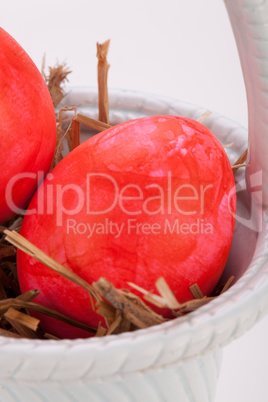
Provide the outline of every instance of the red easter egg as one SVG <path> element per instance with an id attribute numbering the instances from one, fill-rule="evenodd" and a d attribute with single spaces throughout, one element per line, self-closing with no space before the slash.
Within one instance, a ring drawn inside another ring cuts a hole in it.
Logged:
<path id="1" fill-rule="evenodd" d="M 0 193 L 0 223 L 4 222 L 17 213 L 22 208 L 26 207 L 37 188 L 37 183 L 41 181 L 49 169 L 53 158 L 56 140 L 56 122 L 53 104 L 43 77 L 31 59 L 18 43 L 6 32 L 0 27 L 0 131 L 1 151 L 0 158 L 1 170 Z"/>
<path id="2" fill-rule="evenodd" d="M 29 207 L 30 215 L 25 217 L 21 231 L 22 235 L 57 261 L 90 283 L 104 277 L 111 281 L 115 287 L 131 289 L 126 282 L 133 282 L 146 289 L 155 291 L 155 281 L 163 276 L 179 301 L 183 302 L 193 297 L 188 287 L 197 282 L 204 295 L 210 295 L 223 271 L 231 246 L 235 223 L 236 195 L 229 196 L 234 186 L 234 178 L 227 155 L 217 138 L 203 125 L 187 118 L 171 116 L 153 116 L 130 121 L 111 128 L 86 141 L 69 154 L 57 165 L 38 190 Z M 18 274 L 22 292 L 35 288 L 41 291 L 38 302 L 90 325 L 97 326 L 100 318 L 91 308 L 87 292 L 19 250 L 18 255 Z M 47 331 L 63 337 L 87 336 L 81 331 L 70 328 L 49 318 L 42 318 L 43 325 Z"/>

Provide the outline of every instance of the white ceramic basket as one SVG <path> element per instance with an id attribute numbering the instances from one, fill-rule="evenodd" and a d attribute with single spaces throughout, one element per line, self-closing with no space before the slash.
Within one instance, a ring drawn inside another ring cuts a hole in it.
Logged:
<path id="1" fill-rule="evenodd" d="M 268 48 L 268 0 L 225 0 L 239 48 L 249 101 L 249 127 L 250 149 L 249 167 L 246 173 L 248 192 L 244 180 L 245 173 L 243 169 L 237 173 L 238 190 L 238 206 L 236 227 L 233 245 L 222 280 L 234 274 L 237 280 L 228 291 L 193 313 L 158 326 L 129 333 L 101 338 L 56 341 L 20 340 L 0 337 L 0 400 L 4 402 L 23 401 L 33 402 L 42 401 L 54 402 L 63 401 L 159 401 L 204 402 L 213 401 L 220 365 L 222 347 L 245 332 L 268 312 L 268 228 L 265 207 L 261 205 L 261 194 L 265 206 L 268 196 L 267 186 L 268 182 L 266 151 L 268 147 L 268 139 L 266 133 L 268 118 L 267 106 L 268 82 Z M 110 124 L 146 115 L 159 114 L 183 115 L 195 119 L 201 116 L 205 109 L 174 100 L 125 91 L 110 91 Z M 232 164 L 247 146 L 248 134 L 246 129 L 214 112 L 205 123 L 223 143 L 234 143 L 227 151 Z M 79 111 L 97 118 L 97 91 L 88 88 L 71 90 L 65 98 L 65 105 L 79 105 Z"/>

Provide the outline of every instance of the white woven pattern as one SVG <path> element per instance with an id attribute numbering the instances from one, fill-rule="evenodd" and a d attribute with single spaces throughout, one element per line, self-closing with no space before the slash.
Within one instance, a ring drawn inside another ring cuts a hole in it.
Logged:
<path id="1" fill-rule="evenodd" d="M 51 402 L 65 402 L 70 401 L 74 402 L 103 401 L 117 401 L 124 402 L 133 401 L 142 402 L 146 401 L 155 402 L 162 401 L 175 402 L 179 401 L 186 402 L 212 402 L 214 398 L 216 381 L 219 374 L 220 351 L 215 349 L 213 352 L 190 359 L 183 363 L 181 362 L 171 365 L 152 369 L 145 372 L 135 372 L 131 374 L 120 374 L 106 378 L 104 382 L 98 379 L 90 381 L 82 378 L 76 380 L 36 381 L 33 379 L 25 382 L 20 380 L 9 379 L 0 381 L 0 401 L 7 402 L 38 402 L 42 401 Z"/>

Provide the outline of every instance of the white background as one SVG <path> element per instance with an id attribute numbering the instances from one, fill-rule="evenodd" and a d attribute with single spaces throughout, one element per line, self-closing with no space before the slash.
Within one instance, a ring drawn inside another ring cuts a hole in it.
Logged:
<path id="1" fill-rule="evenodd" d="M 69 85 L 85 85 L 96 86 L 97 75 L 96 42 L 103 42 L 110 37 L 109 61 L 111 65 L 109 73 L 109 87 L 132 89 L 171 97 L 196 104 L 221 113 L 247 127 L 247 108 L 243 80 L 235 44 L 223 0 L 137 0 L 133 1 L 121 0 L 49 0 L 43 1 L 29 0 L 1 1 L 0 12 L 0 26 L 9 32 L 27 51 L 40 69 L 45 52 L 47 65 L 54 65 L 56 61 L 66 61 L 73 72 L 69 78 Z M 267 402 L 268 386 L 267 380 L 268 344 L 268 317 L 241 338 L 224 348 L 223 364 L 218 386 L 216 402 Z"/>

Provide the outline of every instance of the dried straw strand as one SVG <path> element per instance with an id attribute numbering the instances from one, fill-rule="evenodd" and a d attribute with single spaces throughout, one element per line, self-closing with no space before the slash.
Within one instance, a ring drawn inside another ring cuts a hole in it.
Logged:
<path id="1" fill-rule="evenodd" d="M 16 255 L 16 248 L 13 246 L 3 246 L 5 247 L 0 247 L 0 259 Z"/>
<path id="2" fill-rule="evenodd" d="M 32 290 L 25 292 L 22 294 L 16 297 L 17 300 L 27 301 L 30 302 L 35 298 L 41 293 L 37 290 L 35 289 L 33 290 Z"/>
<path id="3" fill-rule="evenodd" d="M 69 150 L 70 152 L 72 148 L 71 131 L 72 121 L 70 122 L 65 130 L 63 129 L 63 125 L 65 118 L 65 113 L 69 115 L 72 111 L 74 115 L 75 116 L 77 112 L 77 108 L 75 107 L 65 107 L 60 109 L 57 121 L 57 134 L 56 143 L 53 161 L 51 167 L 51 169 L 56 166 L 56 164 L 60 162 L 63 158 L 62 152 L 64 148 L 64 140 L 66 140 L 68 145 Z"/>
<path id="4" fill-rule="evenodd" d="M 66 316 L 62 314 L 39 304 L 17 299 L 12 299 L 0 300 L 0 315 L 5 313 L 9 308 L 19 309 L 23 309 L 32 310 L 37 312 L 59 320 L 66 323 L 89 332 L 92 333 L 96 333 L 96 328 L 90 326 L 79 322 Z"/>
<path id="5" fill-rule="evenodd" d="M 109 65 L 107 61 L 107 55 L 109 47 L 110 40 L 108 40 L 102 44 L 97 43 L 97 47 L 98 69 L 98 82 L 99 104 L 99 120 L 105 123 L 109 124 L 109 111 L 108 92 L 108 88 L 107 81 L 108 75 Z"/>
<path id="6" fill-rule="evenodd" d="M 231 276 L 225 284 L 222 289 L 220 293 L 221 294 L 228 290 L 230 287 L 235 277 L 233 276 Z"/>
<path id="7" fill-rule="evenodd" d="M 96 310 L 98 314 L 104 317 L 106 324 L 108 328 L 111 326 L 115 319 L 116 313 L 116 309 L 110 304 L 103 300 L 101 300 L 96 304 L 97 310 Z"/>
<path id="8" fill-rule="evenodd" d="M 200 116 L 196 121 L 202 124 L 203 124 L 208 117 L 213 113 L 208 110 Z"/>
<path id="9" fill-rule="evenodd" d="M 7 311 L 4 315 L 7 320 L 17 321 L 15 322 L 18 323 L 32 330 L 32 331 L 36 331 L 40 322 L 40 320 L 29 315 L 23 313 L 11 307 Z"/>
<path id="10" fill-rule="evenodd" d="M 176 315 L 181 315 L 181 313 L 185 313 L 189 312 L 194 311 L 200 307 L 206 304 L 215 298 L 216 297 L 204 297 L 201 299 L 194 299 L 186 302 L 182 304 L 178 310 L 179 311 L 174 311 L 172 312 Z"/>
<path id="11" fill-rule="evenodd" d="M 45 333 L 44 336 L 45 339 L 53 340 L 57 340 L 57 341 L 61 339 L 51 334 L 47 333 Z"/>
<path id="12" fill-rule="evenodd" d="M 97 331 L 95 335 L 95 337 L 102 337 L 106 335 L 107 331 L 108 330 L 104 328 L 101 324 L 100 322 L 100 326 L 99 324 Z"/>
<path id="13" fill-rule="evenodd" d="M 63 88 L 65 81 L 68 81 L 68 76 L 71 72 L 66 63 L 58 63 L 53 67 L 48 68 L 49 71 L 47 75 L 45 72 L 45 55 L 43 59 L 41 72 L 44 78 L 52 99 L 54 107 L 57 107 L 60 102 L 64 96 L 65 92 Z"/>
<path id="14" fill-rule="evenodd" d="M 94 119 L 83 114 L 77 113 L 77 115 L 72 119 L 91 128 L 99 132 L 100 132 L 112 127 L 112 126 L 99 120 Z"/>
<path id="15" fill-rule="evenodd" d="M 80 277 L 69 270 L 54 260 L 22 236 L 15 231 L 11 231 L 7 229 L 4 232 L 7 241 L 14 245 L 18 248 L 34 258 L 38 261 L 52 269 L 64 277 L 70 280 L 79 286 L 83 287 L 96 301 L 100 300 L 99 296 L 92 286 Z"/>
<path id="16" fill-rule="evenodd" d="M 13 332 L 0 328 L 0 336 L 2 336 L 10 338 L 21 338 L 21 339 L 24 337 L 19 334 L 14 332 Z"/>
<path id="17" fill-rule="evenodd" d="M 118 310 L 122 312 L 126 319 L 139 328 L 146 328 L 150 326 L 158 324 L 165 321 L 163 317 L 157 314 L 151 310 L 151 312 L 144 308 L 140 305 L 138 305 L 128 298 L 123 293 L 119 291 L 108 281 L 104 278 L 100 278 L 97 282 L 93 283 L 94 288 L 101 294 L 101 296 L 114 306 Z"/>
<path id="18" fill-rule="evenodd" d="M 5 318 L 20 335 L 26 338 L 34 339 L 38 339 L 38 335 L 37 335 L 36 331 L 38 327 L 39 321 L 31 317 L 12 308 L 9 308 L 5 314 L 4 315 Z M 29 328 L 32 326 L 33 329 Z"/>
<path id="19" fill-rule="evenodd" d="M 232 142 L 233 143 L 228 143 L 223 145 L 223 148 L 228 148 L 232 147 L 234 143 Z"/>
<path id="20" fill-rule="evenodd" d="M 79 121 L 77 121 L 74 117 L 72 120 L 71 143 L 71 150 L 75 149 L 76 147 L 80 145 L 80 125 Z"/>
<path id="21" fill-rule="evenodd" d="M 143 294 L 143 298 L 148 301 L 152 304 L 156 306 L 161 308 L 168 307 L 164 298 L 151 292 L 146 290 L 132 282 L 127 282 L 127 284 L 136 290 Z"/>
<path id="22" fill-rule="evenodd" d="M 244 163 L 246 161 L 248 154 L 248 149 L 246 149 L 236 161 L 233 165 L 232 168 L 234 174 L 239 168 L 243 166 L 243 167 L 246 166 Z"/>
<path id="23" fill-rule="evenodd" d="M 197 283 L 194 284 L 189 287 L 189 288 L 191 292 L 195 299 L 202 299 L 204 296 L 202 292 Z"/>
<path id="24" fill-rule="evenodd" d="M 156 282 L 156 287 L 161 296 L 164 298 L 168 307 L 173 310 L 174 309 L 178 309 L 182 306 L 181 305 L 175 297 L 173 293 L 169 287 L 167 283 L 163 277 L 160 277 Z"/>

